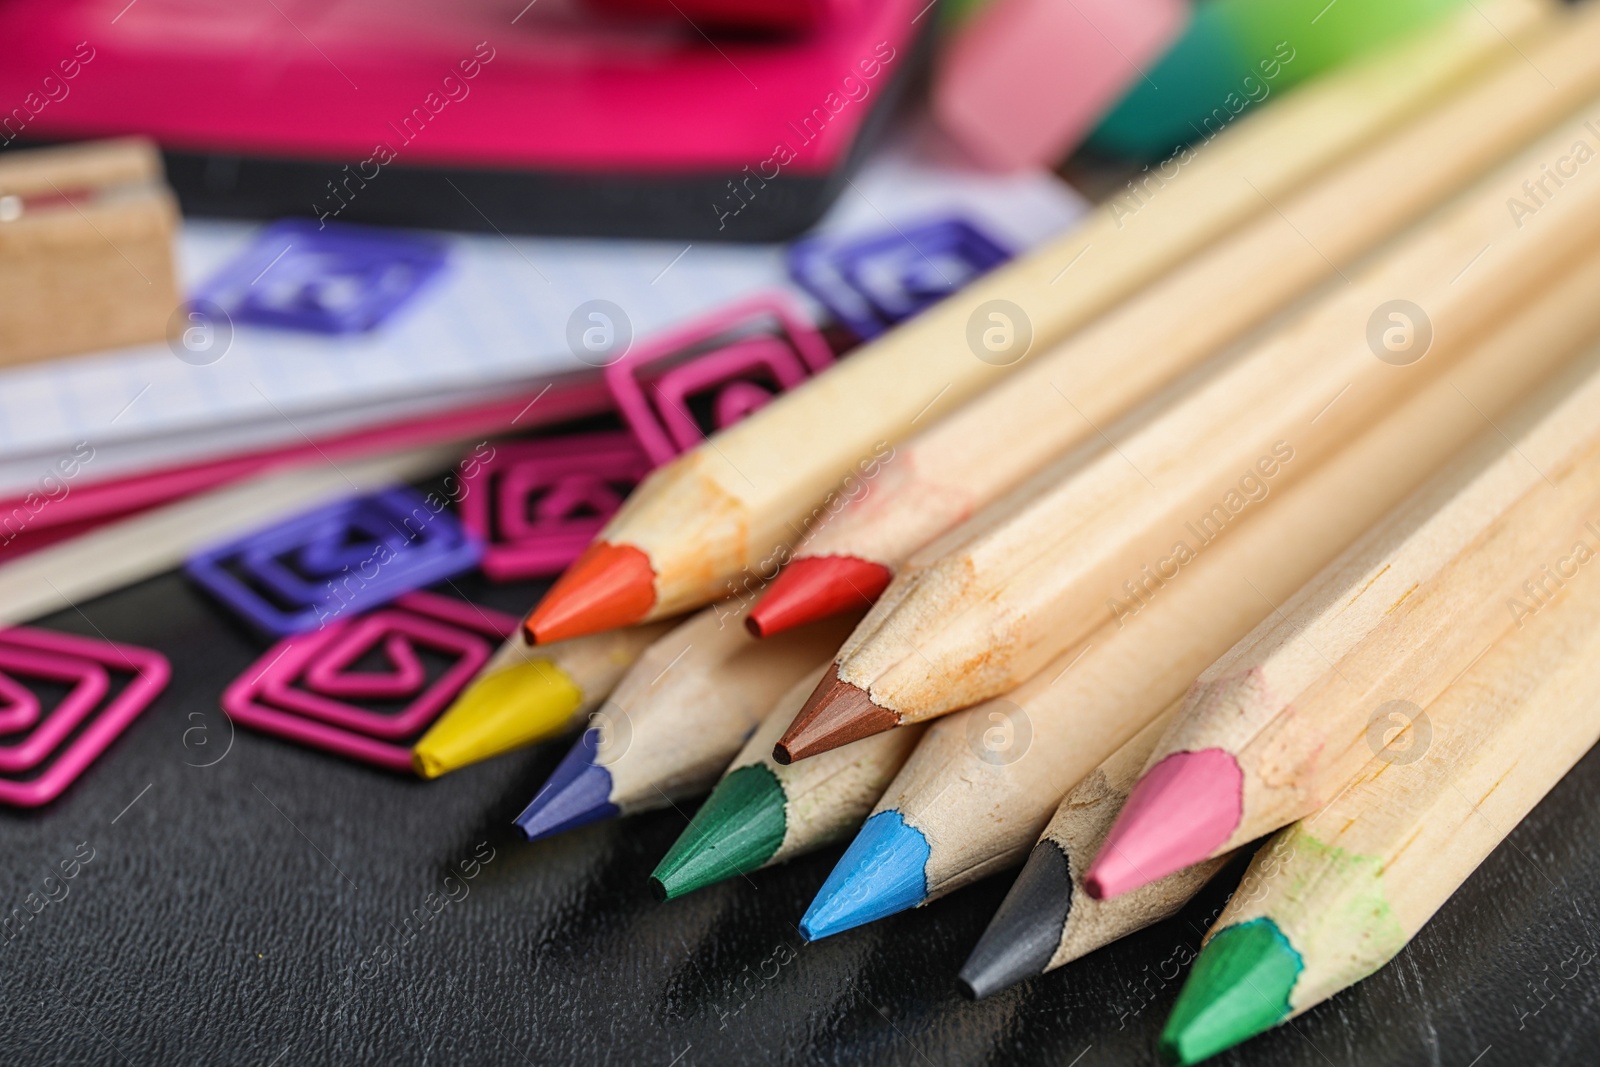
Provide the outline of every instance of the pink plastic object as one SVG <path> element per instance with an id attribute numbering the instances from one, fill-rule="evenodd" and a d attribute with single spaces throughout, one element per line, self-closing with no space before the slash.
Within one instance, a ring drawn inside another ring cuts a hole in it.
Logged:
<path id="1" fill-rule="evenodd" d="M 950 44 L 936 72 L 931 103 L 938 123 L 983 164 L 999 169 L 1049 166 L 1067 155 L 1179 34 L 1189 19 L 1186 0 L 993 0 L 970 19 Z"/>
<path id="2" fill-rule="evenodd" d="M 411 772 L 410 746 L 489 659 L 495 642 L 514 634 L 519 620 L 503 613 L 426 592 L 413 592 L 397 598 L 393 605 L 362 616 L 338 620 L 318 631 L 287 637 L 276 644 L 227 688 L 220 701 L 225 712 L 244 724 L 281 737 L 395 771 Z M 417 647 L 453 658 L 450 666 L 429 683 Z M 353 665 L 381 645 L 389 669 L 381 671 L 353 670 Z M 356 700 L 407 701 L 399 711 L 372 710 L 349 701 Z"/>
<path id="3" fill-rule="evenodd" d="M 652 466 L 631 433 L 613 432 L 552 437 L 496 444 L 493 456 L 485 461 L 472 458 L 462 461 L 463 492 L 459 501 L 461 523 L 487 545 L 479 566 L 495 582 L 557 574 L 577 557 L 620 506 L 624 497 Z"/>
<path id="4" fill-rule="evenodd" d="M 41 806 L 59 796 L 164 689 L 171 675 L 167 659 L 152 650 L 38 629 L 19 627 L 0 631 L 0 688 L 10 701 L 4 711 L 4 732 L 13 735 L 0 745 L 0 772 L 15 774 L 44 769 L 27 780 L 0 779 L 0 803 L 21 807 Z M 38 698 L 17 679 L 33 678 L 68 685 L 67 696 L 43 716 Z M 131 678 L 110 701 L 102 704 L 110 690 L 112 672 L 131 674 Z"/>
<path id="5" fill-rule="evenodd" d="M 412 166 L 742 176 L 741 169 L 820 177 L 838 167 L 891 78 L 912 64 L 912 36 L 930 20 L 912 21 L 928 0 L 833 1 L 837 13 L 803 37 L 780 43 L 750 35 L 711 43 L 683 16 L 642 25 L 637 20 L 584 18 L 574 3 L 495 0 L 347 0 L 331 5 L 304 1 L 255 4 L 213 0 L 57 0 L 51 3 L 0 3 L 0 99 L 8 110 L 28 102 L 27 138 L 52 141 L 142 133 L 177 151 L 326 161 L 334 184 L 360 177 L 363 191 L 379 168 Z M 678 7 L 732 7 L 735 0 L 678 1 Z M 70 95 L 71 105 L 34 102 Z"/>
<path id="6" fill-rule="evenodd" d="M 755 4 L 748 0 L 588 0 L 588 6 L 596 10 L 628 17 L 648 17 L 690 21 L 693 25 L 724 29 L 798 32 L 813 29 L 831 19 L 850 13 L 857 5 L 858 0 L 764 0 Z"/>
<path id="7" fill-rule="evenodd" d="M 765 293 L 747 299 L 651 339 L 605 369 L 605 380 L 625 420 L 653 463 L 662 464 L 699 443 L 711 430 L 720 430 L 767 403 L 776 392 L 788 390 L 833 364 L 833 353 L 821 335 L 782 293 Z M 692 413 L 695 400 L 711 398 L 711 425 L 706 425 Z"/>

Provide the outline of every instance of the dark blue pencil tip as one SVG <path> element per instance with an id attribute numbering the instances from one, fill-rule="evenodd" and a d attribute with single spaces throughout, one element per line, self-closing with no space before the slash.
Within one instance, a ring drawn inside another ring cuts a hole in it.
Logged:
<path id="1" fill-rule="evenodd" d="M 877 813 L 868 819 L 822 887 L 801 921 L 800 932 L 810 942 L 891 915 L 921 904 L 927 896 L 925 869 L 931 849 L 923 833 L 907 824 L 899 811 L 890 810 Z"/>
<path id="2" fill-rule="evenodd" d="M 515 821 L 530 842 L 593 822 L 617 816 L 619 810 L 610 800 L 612 779 L 608 769 L 595 763 L 599 734 L 597 729 L 589 729 L 563 759 L 544 786 Z"/>

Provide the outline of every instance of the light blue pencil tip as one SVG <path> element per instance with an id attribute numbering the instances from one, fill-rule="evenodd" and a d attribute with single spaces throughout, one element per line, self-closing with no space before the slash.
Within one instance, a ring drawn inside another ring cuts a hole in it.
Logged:
<path id="1" fill-rule="evenodd" d="M 816 940 L 902 911 L 921 904 L 927 897 L 926 866 L 931 849 L 923 833 L 906 823 L 901 813 L 892 809 L 878 813 L 869 818 L 826 881 L 800 923 L 801 934 L 808 940 Z"/>

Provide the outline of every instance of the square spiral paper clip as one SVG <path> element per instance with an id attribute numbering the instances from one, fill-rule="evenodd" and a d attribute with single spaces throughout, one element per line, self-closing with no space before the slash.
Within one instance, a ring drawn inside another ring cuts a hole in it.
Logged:
<path id="1" fill-rule="evenodd" d="M 783 294 L 771 293 L 749 298 L 658 336 L 604 369 L 605 380 L 623 415 L 651 462 L 663 464 L 767 403 L 772 398 L 833 365 L 833 354 L 826 341 Z"/>
<path id="2" fill-rule="evenodd" d="M 415 592 L 400 596 L 391 607 L 335 622 L 317 632 L 287 637 L 271 648 L 226 689 L 220 703 L 237 722 L 286 739 L 399 772 L 412 773 L 411 746 L 485 664 L 499 642 L 514 633 L 520 621 L 509 615 L 433 593 Z"/>
<path id="3" fill-rule="evenodd" d="M 467 532 L 450 512 L 432 507 L 421 493 L 403 486 L 335 502 L 194 554 L 184 568 L 188 576 L 265 634 L 279 636 L 312 630 L 340 616 L 380 605 L 404 593 L 471 569 L 482 555 L 482 541 Z"/>
<path id="4" fill-rule="evenodd" d="M 854 237 L 817 236 L 790 245 L 788 260 L 790 275 L 860 339 L 869 340 L 962 287 L 1012 256 L 1009 250 L 967 220 L 955 216 Z"/>
<path id="5" fill-rule="evenodd" d="M 271 224 L 260 232 L 247 250 L 204 284 L 195 297 L 215 302 L 235 322 L 329 334 L 362 333 L 376 328 L 409 302 L 446 265 L 447 245 L 434 236 L 344 224 L 322 224 L 290 219 Z"/>
<path id="6" fill-rule="evenodd" d="M 58 797 L 129 725 L 167 685 L 171 674 L 167 659 L 153 650 L 28 627 L 0 630 L 0 803 L 20 807 L 38 807 Z M 50 707 L 30 681 L 53 690 L 66 690 Z"/>
<path id="7" fill-rule="evenodd" d="M 463 464 L 463 492 L 459 502 L 462 525 L 486 543 L 479 567 L 494 581 L 555 575 L 577 558 L 652 465 L 634 438 L 625 431 L 561 436 L 498 444 L 491 459 Z"/>

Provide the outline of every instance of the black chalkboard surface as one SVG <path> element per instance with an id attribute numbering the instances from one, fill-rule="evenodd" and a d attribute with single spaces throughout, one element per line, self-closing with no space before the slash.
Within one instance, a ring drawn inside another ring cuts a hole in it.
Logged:
<path id="1" fill-rule="evenodd" d="M 87 843 L 94 856 L 15 937 L 0 936 L 0 1059 L 9 1064 L 557 1064 L 691 1065 L 724 1063 L 1047 1064 L 1057 1067 L 1155 1063 L 1155 1040 L 1181 979 L 1178 969 L 1224 898 L 1234 869 L 1178 917 L 1052 974 L 977 1004 L 961 999 L 952 978 L 1007 888 L 1004 875 L 907 914 L 803 947 L 794 925 L 841 849 L 657 905 L 644 880 L 691 813 L 669 810 L 529 845 L 516 838 L 510 822 L 565 750 L 560 741 L 424 784 L 240 730 L 232 735 L 217 696 L 265 648 L 173 573 L 42 619 L 44 626 L 157 648 L 173 660 L 173 684 L 76 785 L 42 812 L 0 812 L 0 907 L 10 911 Z M 1293 1023 L 1217 1059 L 1217 1064 L 1404 1065 L 1594 1064 L 1600 1056 L 1600 757 L 1592 754 L 1538 807 L 1390 967 Z M 490 587 L 474 576 L 434 588 L 516 613 L 532 603 L 537 585 Z M 463 864 L 474 872 L 436 913 L 427 902 Z"/>

